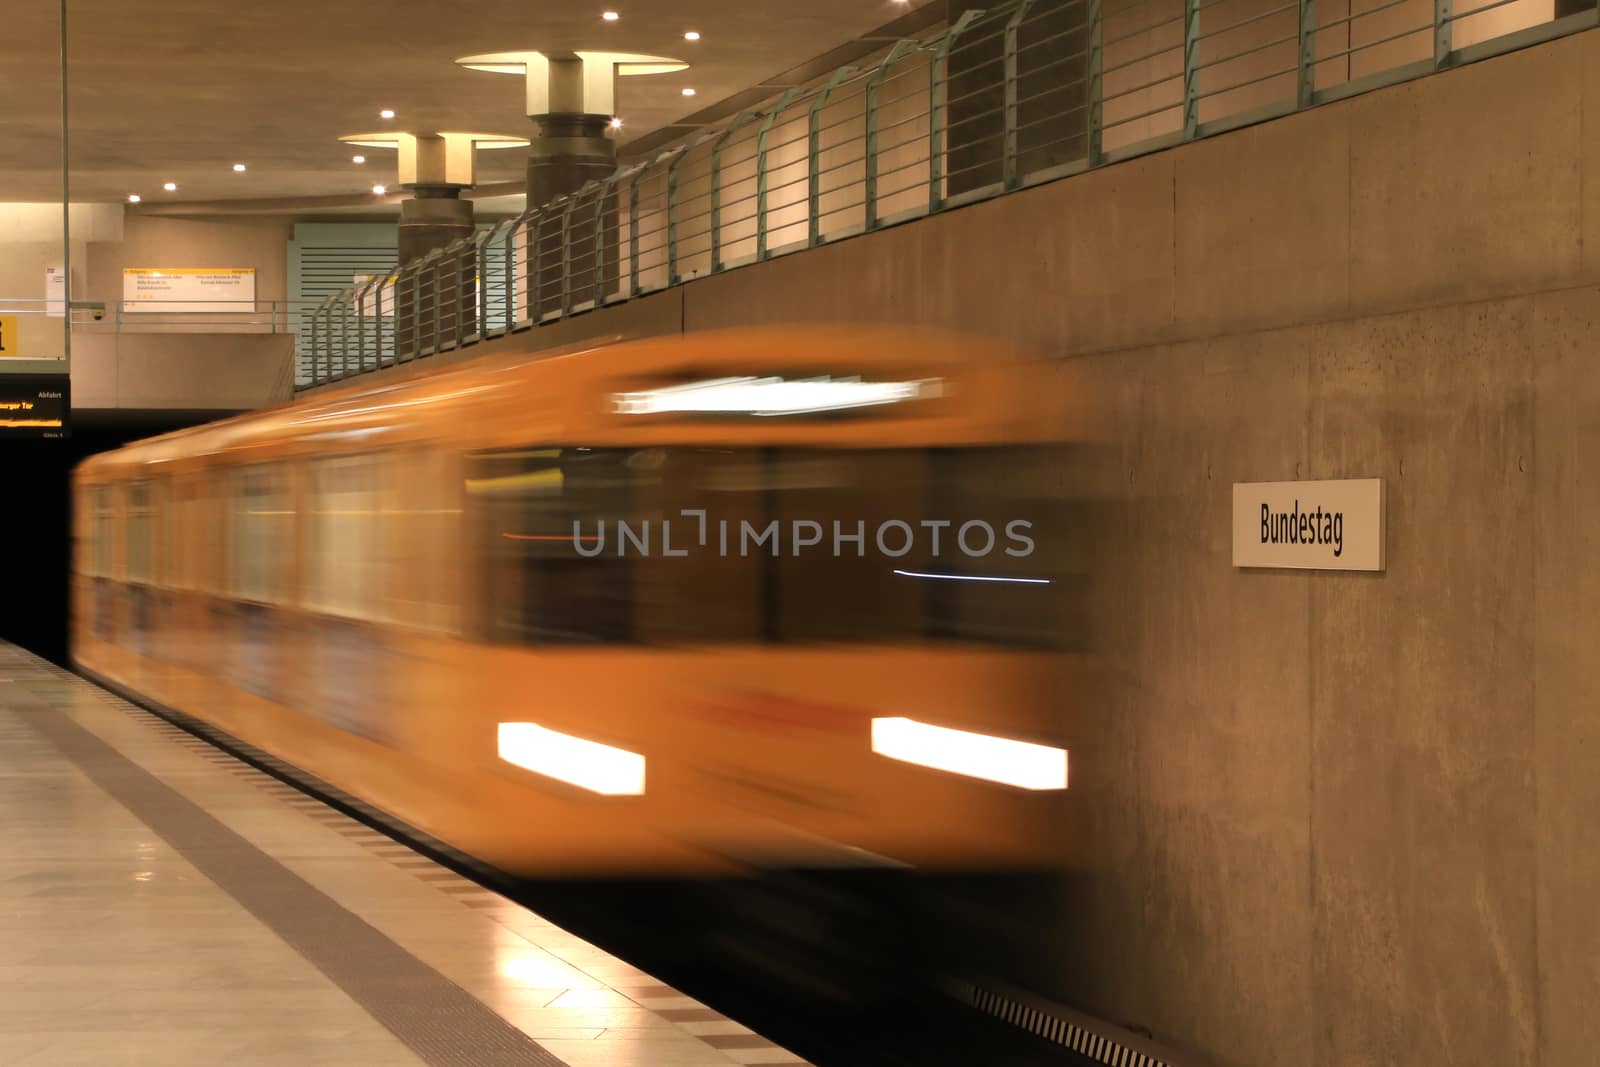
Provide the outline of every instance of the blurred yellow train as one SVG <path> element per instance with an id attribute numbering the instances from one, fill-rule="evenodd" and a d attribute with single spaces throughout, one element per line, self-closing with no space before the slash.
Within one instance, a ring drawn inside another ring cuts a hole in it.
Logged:
<path id="1" fill-rule="evenodd" d="M 397 383 L 358 383 L 283 407 L 153 439 L 87 460 L 76 473 L 75 663 L 132 696 L 206 721 L 484 862 L 517 876 L 708 876 L 748 869 L 862 863 L 970 873 L 1047 867 L 1058 860 L 1077 607 L 1077 513 L 1064 488 L 1065 458 L 1080 435 L 1048 365 L 992 343 L 890 329 L 803 328 L 726 332 L 621 343 L 569 354 L 491 356 Z"/>

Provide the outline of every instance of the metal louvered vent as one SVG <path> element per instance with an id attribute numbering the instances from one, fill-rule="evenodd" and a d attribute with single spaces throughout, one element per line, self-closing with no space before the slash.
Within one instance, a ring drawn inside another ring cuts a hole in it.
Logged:
<path id="1" fill-rule="evenodd" d="M 321 302 L 350 288 L 358 277 L 391 274 L 397 267 L 396 226 L 382 223 L 359 224 L 315 223 L 297 225 L 289 249 L 289 279 L 291 295 L 302 303 L 298 305 L 306 315 Z M 309 354 L 310 330 L 302 329 L 296 336 L 296 385 L 302 386 L 312 381 Z"/>

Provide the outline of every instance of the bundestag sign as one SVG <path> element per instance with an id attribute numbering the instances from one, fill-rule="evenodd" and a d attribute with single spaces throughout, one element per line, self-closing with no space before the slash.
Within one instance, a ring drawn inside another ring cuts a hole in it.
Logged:
<path id="1" fill-rule="evenodd" d="M 1233 488 L 1233 566 L 1240 568 L 1273 568 L 1360 571 L 1383 571 L 1385 567 L 1384 482 L 1380 479 L 1235 484 Z"/>

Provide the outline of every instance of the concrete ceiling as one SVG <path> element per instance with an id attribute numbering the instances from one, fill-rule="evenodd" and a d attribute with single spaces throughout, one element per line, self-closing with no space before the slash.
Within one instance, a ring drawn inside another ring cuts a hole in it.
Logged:
<path id="1" fill-rule="evenodd" d="M 384 149 L 355 150 L 338 142 L 341 135 L 389 127 L 416 132 L 449 129 L 528 135 L 521 78 L 464 70 L 453 61 L 468 54 L 516 49 L 625 51 L 675 56 L 693 64 L 681 73 L 620 80 L 621 146 L 691 118 L 709 105 L 742 92 L 939 0 L 539 0 L 277 0 L 239 4 L 212 0 L 69 0 L 72 200 L 117 201 L 138 192 L 148 208 L 185 202 L 370 196 L 371 185 L 395 183 L 395 153 Z M 0 201 L 60 200 L 60 152 L 56 5 L 48 0 L 25 0 L 0 37 Z M 479 183 L 521 181 L 524 151 L 480 152 Z M 381 107 L 398 112 L 392 123 L 378 118 Z M 607 8 L 621 13 L 616 23 L 600 19 Z M 688 29 L 704 35 L 697 43 L 682 39 Z M 356 150 L 368 157 L 364 166 L 350 162 Z M 178 183 L 176 194 L 161 190 L 165 181 Z"/>

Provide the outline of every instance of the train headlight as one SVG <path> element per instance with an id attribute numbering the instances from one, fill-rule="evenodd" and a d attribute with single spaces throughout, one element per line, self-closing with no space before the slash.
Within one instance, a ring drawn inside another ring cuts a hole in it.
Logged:
<path id="1" fill-rule="evenodd" d="M 889 382 L 862 381 L 858 378 L 833 378 L 825 376 L 806 379 L 749 376 L 688 383 L 652 390 L 613 394 L 614 412 L 627 415 L 676 414 L 770 416 L 819 414 L 886 405 L 942 394 L 942 383 L 937 380 Z"/>
<path id="2" fill-rule="evenodd" d="M 872 719 L 872 750 L 879 755 L 921 766 L 1031 790 L 1060 790 L 1068 788 L 1068 753 L 1065 749 L 928 724 L 900 716 Z"/>
<path id="3" fill-rule="evenodd" d="M 500 758 L 526 770 L 604 795 L 644 795 L 646 758 L 638 753 L 566 734 L 531 723 L 500 723 L 498 727 L 498 753 Z"/>

